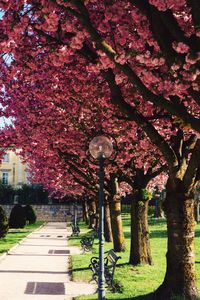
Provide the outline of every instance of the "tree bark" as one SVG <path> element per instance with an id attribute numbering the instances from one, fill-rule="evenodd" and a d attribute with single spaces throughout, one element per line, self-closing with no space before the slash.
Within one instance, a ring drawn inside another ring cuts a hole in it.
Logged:
<path id="1" fill-rule="evenodd" d="M 104 233 L 105 241 L 108 242 L 112 242 L 113 240 L 111 224 L 110 211 L 109 203 L 108 199 L 105 199 L 105 216 L 104 221 L 105 219 L 104 227 L 105 225 Z"/>
<path id="2" fill-rule="evenodd" d="M 114 195 L 110 200 L 110 206 L 111 222 L 113 238 L 113 243 L 114 251 L 117 252 L 121 252 L 125 250 L 125 240 L 123 230 L 121 214 L 121 197 L 118 195 Z"/>
<path id="3" fill-rule="evenodd" d="M 89 225 L 89 221 L 88 206 L 87 199 L 83 199 L 82 205 L 83 211 L 83 221 L 85 221 L 86 225 Z"/>
<path id="4" fill-rule="evenodd" d="M 164 212 L 162 208 L 162 201 L 159 197 L 157 200 L 156 198 L 155 213 L 155 218 L 164 218 L 165 216 L 164 217 Z"/>
<path id="5" fill-rule="evenodd" d="M 194 206 L 193 191 L 187 192 L 181 181 L 177 180 L 176 184 L 172 184 L 168 183 L 166 199 L 164 203 L 164 206 L 167 219 L 168 235 L 168 247 L 166 256 L 167 264 L 166 274 L 162 284 L 155 293 L 156 299 L 168 300 L 175 295 L 183 296 L 186 300 L 196 299 L 197 292 L 195 280 L 194 247 Z"/>
<path id="6" fill-rule="evenodd" d="M 94 199 L 90 199 L 89 202 L 89 228 L 91 229 L 95 229 L 97 225 L 96 214 L 96 201 Z"/>
<path id="7" fill-rule="evenodd" d="M 134 193 L 133 199 L 131 203 L 131 245 L 129 263 L 133 265 L 142 264 L 152 264 L 152 259 L 151 254 L 149 237 L 148 222 L 148 201 L 143 201 L 138 198 L 141 193 L 138 190 L 138 193 Z"/>

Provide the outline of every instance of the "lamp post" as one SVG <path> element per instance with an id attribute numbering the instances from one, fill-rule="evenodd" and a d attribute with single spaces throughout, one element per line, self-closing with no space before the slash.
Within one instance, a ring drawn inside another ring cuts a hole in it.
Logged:
<path id="1" fill-rule="evenodd" d="M 113 152 L 113 145 L 112 141 L 108 136 L 104 135 L 98 135 L 92 139 L 89 145 L 89 151 L 91 155 L 93 158 L 98 160 L 99 162 L 99 263 L 98 286 L 98 300 L 105 300 L 105 285 L 104 262 L 104 163 L 105 159 L 110 158 Z"/>
<path id="2" fill-rule="evenodd" d="M 77 199 L 74 204 L 74 225 L 76 229 L 77 227 L 77 208 L 78 210 L 77 203 Z"/>

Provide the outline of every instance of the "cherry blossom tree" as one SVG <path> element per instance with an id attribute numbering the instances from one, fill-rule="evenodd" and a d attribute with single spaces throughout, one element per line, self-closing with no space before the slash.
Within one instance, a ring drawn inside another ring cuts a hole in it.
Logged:
<path id="1" fill-rule="evenodd" d="M 109 116 L 96 118 L 95 111 L 99 105 L 104 107 L 104 111 L 108 111 L 111 103 L 120 108 L 119 118 L 126 116 L 130 122 L 135 122 L 142 128 L 153 144 L 157 146 L 167 163 L 169 171 L 165 209 L 168 225 L 168 244 L 166 276 L 163 283 L 155 293 L 158 299 L 169 299 L 173 294 L 184 295 L 188 299 L 195 298 L 196 292 L 193 251 L 194 222 L 193 217 L 193 197 L 195 185 L 199 177 L 199 159 L 200 143 L 196 132 L 200 132 L 199 113 L 199 52 L 200 46 L 199 21 L 200 11 L 197 0 L 167 1 L 146 1 L 130 0 L 102 1 L 92 0 L 84 1 L 72 0 L 67 2 L 62 0 L 36 1 L 14 1 L 2 1 L 3 16 L 1 22 L 1 91 L 2 115 L 11 116 L 15 119 L 16 132 L 23 132 L 28 137 L 33 134 L 32 142 L 28 145 L 31 151 L 40 136 L 43 144 L 52 133 L 52 127 L 59 125 L 53 148 L 59 146 L 60 151 L 65 151 L 70 141 L 82 141 L 81 136 L 71 133 L 63 120 L 77 114 L 85 120 L 85 124 L 91 126 L 87 119 L 88 106 L 81 111 L 81 104 L 89 99 L 94 116 L 93 121 L 97 126 L 106 122 Z M 67 98 L 68 114 L 62 114 Z M 41 106 L 45 108 L 46 114 L 40 112 Z M 37 124 L 33 132 L 31 123 Z M 31 107 L 33 113 L 28 112 Z M 81 152 L 80 157 L 85 155 Z"/>

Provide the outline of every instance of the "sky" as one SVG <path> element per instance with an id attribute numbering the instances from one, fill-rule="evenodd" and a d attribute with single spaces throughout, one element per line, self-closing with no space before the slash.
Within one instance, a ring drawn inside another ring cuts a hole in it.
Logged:
<path id="1" fill-rule="evenodd" d="M 1 20 L 4 13 L 0 8 L 0 18 Z"/>
<path id="2" fill-rule="evenodd" d="M 8 125 L 12 123 L 10 119 L 9 118 L 1 117 L 0 120 L 0 128 L 2 128 L 7 124 Z"/>

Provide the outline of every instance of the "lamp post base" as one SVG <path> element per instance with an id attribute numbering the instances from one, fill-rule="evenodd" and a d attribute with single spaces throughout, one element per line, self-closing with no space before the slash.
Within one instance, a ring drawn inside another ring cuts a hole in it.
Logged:
<path id="1" fill-rule="evenodd" d="M 105 300 L 106 299 L 105 296 L 105 290 L 101 291 L 98 291 L 98 300 Z"/>

